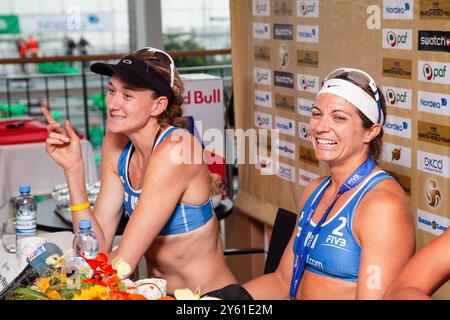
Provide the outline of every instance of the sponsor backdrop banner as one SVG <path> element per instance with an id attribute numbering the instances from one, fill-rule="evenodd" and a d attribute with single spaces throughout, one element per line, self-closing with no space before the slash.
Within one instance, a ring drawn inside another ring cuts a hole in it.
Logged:
<path id="1" fill-rule="evenodd" d="M 343 66 L 360 68 L 371 74 L 384 94 L 388 114 L 384 127 L 383 148 L 380 165 L 398 181 L 408 196 L 415 221 L 418 250 L 450 227 L 450 217 L 450 0 L 255 0 L 247 1 L 231 0 L 233 68 L 236 126 L 243 129 L 279 129 L 279 140 L 267 153 L 256 156 L 257 162 L 239 166 L 239 191 L 236 204 L 241 211 L 267 224 L 272 225 L 278 208 L 282 207 L 298 213 L 302 193 L 309 182 L 328 173 L 326 166 L 315 158 L 309 130 L 309 118 L 315 97 L 326 75 L 336 68 Z M 450 287 L 447 283 L 434 297 L 450 299 Z M 277 164 L 270 160 L 270 151 L 280 156 Z M 260 148 L 270 143 L 257 143 Z"/>

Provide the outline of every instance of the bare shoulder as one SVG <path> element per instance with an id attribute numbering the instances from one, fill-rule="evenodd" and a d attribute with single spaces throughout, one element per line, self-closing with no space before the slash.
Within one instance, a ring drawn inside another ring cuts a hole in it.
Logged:
<path id="1" fill-rule="evenodd" d="M 195 167 L 203 164 L 203 150 L 199 141 L 186 130 L 179 129 L 172 132 L 155 150 L 155 157 L 150 161 L 159 162 L 164 162 L 171 161 L 167 164 L 178 166 L 189 165 L 195 165 L 187 167 Z"/>
<path id="2" fill-rule="evenodd" d="M 408 200 L 405 193 L 399 184 L 393 179 L 384 179 L 368 192 L 364 196 L 358 206 L 354 219 L 354 227 L 359 239 L 363 235 L 363 231 L 377 230 L 379 233 L 381 229 L 387 231 L 393 229 L 410 233 L 414 230 L 413 216 L 409 206 Z M 380 229 L 381 224 L 384 227 Z"/>
<path id="3" fill-rule="evenodd" d="M 400 213 L 408 213 L 408 201 L 405 193 L 401 187 L 395 179 L 385 179 L 380 182 L 363 197 L 360 204 L 365 210 L 372 210 L 379 211 L 382 209 L 392 209 L 388 211 L 395 209 L 400 210 Z"/>
<path id="4" fill-rule="evenodd" d="M 324 176 L 322 176 L 310 182 L 306 187 L 302 194 L 301 199 L 301 207 L 302 209 L 307 200 L 311 195 L 317 187 L 326 177 Z"/>

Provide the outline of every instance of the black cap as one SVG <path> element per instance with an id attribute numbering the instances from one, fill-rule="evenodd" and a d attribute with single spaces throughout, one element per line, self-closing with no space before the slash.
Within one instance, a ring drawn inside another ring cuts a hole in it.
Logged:
<path id="1" fill-rule="evenodd" d="M 117 64 L 113 64 L 98 62 L 95 63 L 90 66 L 90 70 L 95 73 L 102 75 L 111 76 L 115 73 L 126 83 L 137 88 L 146 88 L 154 90 L 161 96 L 165 96 L 169 99 L 169 104 L 172 102 L 174 95 L 172 90 L 168 82 L 163 77 L 144 61 L 136 58 L 130 55 L 128 55 L 120 60 Z"/>

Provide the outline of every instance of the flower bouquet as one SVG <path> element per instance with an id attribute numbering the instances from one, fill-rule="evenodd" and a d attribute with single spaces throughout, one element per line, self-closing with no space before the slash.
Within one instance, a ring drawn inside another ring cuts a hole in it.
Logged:
<path id="1" fill-rule="evenodd" d="M 147 300 L 145 296 L 135 292 L 133 286 L 133 282 L 129 280 L 128 286 L 122 281 L 123 275 L 128 274 L 131 267 L 120 258 L 114 259 L 110 265 L 108 262 L 108 258 L 104 253 L 99 253 L 95 259 L 89 259 L 83 256 L 82 257 L 88 265 L 79 267 L 65 259 L 71 254 L 67 253 L 61 257 L 56 254 L 47 258 L 46 263 L 48 267 L 43 274 L 34 281 L 30 286 L 17 288 L 6 296 L 6 300 Z"/>

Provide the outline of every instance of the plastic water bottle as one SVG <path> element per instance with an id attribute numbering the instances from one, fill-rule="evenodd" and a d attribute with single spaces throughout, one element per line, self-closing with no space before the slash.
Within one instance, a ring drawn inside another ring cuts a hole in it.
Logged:
<path id="1" fill-rule="evenodd" d="M 16 239 L 18 240 L 25 237 L 36 236 L 37 231 L 36 228 L 36 218 L 37 206 L 36 202 L 31 194 L 31 187 L 28 185 L 21 185 L 19 189 L 20 195 L 16 197 L 14 204 L 14 211 L 16 218 Z"/>
<path id="2" fill-rule="evenodd" d="M 79 230 L 76 234 L 73 241 L 73 247 L 75 258 L 75 265 L 80 266 L 87 266 L 86 262 L 81 256 L 82 253 L 86 258 L 91 259 L 95 259 L 98 253 L 98 241 L 96 237 L 95 233 L 91 228 L 91 220 L 79 220 Z"/>

